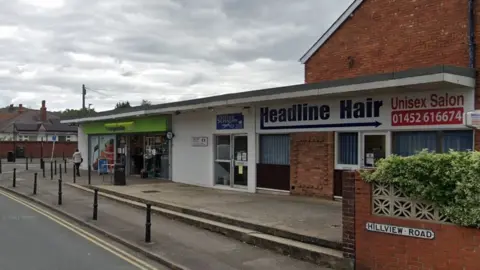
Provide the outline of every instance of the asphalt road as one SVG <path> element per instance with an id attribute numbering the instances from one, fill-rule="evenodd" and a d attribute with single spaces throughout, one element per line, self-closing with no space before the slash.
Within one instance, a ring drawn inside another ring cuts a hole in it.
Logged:
<path id="1" fill-rule="evenodd" d="M 95 269 L 110 270 L 127 270 L 142 269 L 146 270 L 157 269 L 168 269 L 131 253 L 99 237 L 86 230 L 47 212 L 43 209 L 22 200 L 18 201 L 16 197 L 11 198 L 10 194 L 0 191 L 0 269 L 5 270 L 88 270 Z M 31 207 L 37 207 L 35 212 Z"/>

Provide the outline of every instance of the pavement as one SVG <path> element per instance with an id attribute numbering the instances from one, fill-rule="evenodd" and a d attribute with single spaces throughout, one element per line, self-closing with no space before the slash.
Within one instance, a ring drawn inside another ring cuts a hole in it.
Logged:
<path id="1" fill-rule="evenodd" d="M 43 270 L 66 269 L 73 270 L 96 269 L 112 270 L 122 269 L 126 270 L 141 269 L 89 240 L 73 231 L 74 227 L 68 228 L 19 202 L 8 197 L 0 191 L 0 233 L 1 237 L 0 246 L 0 269 L 5 270 Z M 147 269 L 168 269 L 154 262 L 148 263 L 154 267 Z M 109 243 L 96 236 L 94 241 Z"/>
<path id="2" fill-rule="evenodd" d="M 19 174 L 17 188 L 12 188 L 11 174 L 5 174 L 0 181 L 0 186 L 40 201 L 51 207 L 67 213 L 110 234 L 118 237 L 148 252 L 155 254 L 166 262 L 174 264 L 177 269 L 209 269 L 213 270 L 248 269 L 274 269 L 278 270 L 297 269 L 315 269 L 319 270 L 327 269 L 311 263 L 298 260 L 234 240 L 219 234 L 201 229 L 158 215 L 152 215 L 152 243 L 145 243 L 144 239 L 145 227 L 145 211 L 102 197 L 99 198 L 99 205 L 98 220 L 92 220 L 92 194 L 67 185 L 63 185 L 63 202 L 62 206 L 57 206 L 58 190 L 58 182 L 39 177 L 37 195 L 32 195 L 33 185 L 32 176 L 33 170 Z"/>

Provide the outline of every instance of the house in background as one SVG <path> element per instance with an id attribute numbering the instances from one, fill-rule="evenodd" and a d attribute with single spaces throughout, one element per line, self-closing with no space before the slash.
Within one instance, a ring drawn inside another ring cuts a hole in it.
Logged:
<path id="1" fill-rule="evenodd" d="M 43 101 L 40 110 L 25 109 L 20 103 L 18 108 L 14 108 L 12 105 L 8 108 L 3 109 L 0 113 L 0 141 L 13 141 L 15 137 L 15 141 L 55 141 L 59 142 L 72 141 L 77 141 L 77 127 L 60 123 L 60 117 L 52 113 L 47 111 L 45 99 Z"/>

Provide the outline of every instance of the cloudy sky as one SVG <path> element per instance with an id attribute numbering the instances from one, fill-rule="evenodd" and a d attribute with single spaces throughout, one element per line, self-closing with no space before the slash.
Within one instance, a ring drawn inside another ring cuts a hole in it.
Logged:
<path id="1" fill-rule="evenodd" d="M 205 96 L 299 83 L 303 83 L 303 66 L 297 60 L 349 5 L 351 0 L 134 0 L 0 0 L 0 106 L 6 106 L 11 103 L 38 108 L 42 99 L 46 99 L 49 110 L 81 107 L 81 85 L 85 84 L 88 88 L 87 105 L 91 103 L 98 110 L 112 109 L 118 100 L 128 100 L 134 105 L 138 105 L 143 98 L 158 103 L 195 98 Z"/>

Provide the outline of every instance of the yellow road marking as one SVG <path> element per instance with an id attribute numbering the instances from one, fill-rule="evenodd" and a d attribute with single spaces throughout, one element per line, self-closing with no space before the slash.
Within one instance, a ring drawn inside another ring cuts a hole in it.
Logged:
<path id="1" fill-rule="evenodd" d="M 144 261 L 139 259 L 116 247 L 111 244 L 72 224 L 32 204 L 5 192 L 0 189 L 0 194 L 27 207 L 59 224 L 73 232 L 108 251 L 120 258 L 128 262 L 133 265 L 142 270 L 157 270 L 157 268 L 151 265 Z"/>

